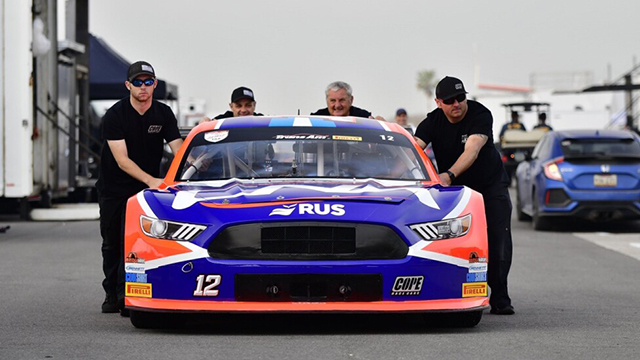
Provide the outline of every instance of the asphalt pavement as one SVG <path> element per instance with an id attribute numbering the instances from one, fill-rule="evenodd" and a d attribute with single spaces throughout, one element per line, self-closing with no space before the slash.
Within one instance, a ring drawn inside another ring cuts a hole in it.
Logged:
<path id="1" fill-rule="evenodd" d="M 142 330 L 134 328 L 128 319 L 115 314 L 102 314 L 99 309 L 103 298 L 99 231 L 97 221 L 60 222 L 25 222 L 3 217 L 0 227 L 11 225 L 10 229 L 0 235 L 0 359 L 300 359 L 581 359 L 636 359 L 640 353 L 638 326 L 640 322 L 640 260 L 585 240 L 584 234 L 608 234 L 603 239 L 640 238 L 640 222 L 610 225 L 572 224 L 551 232 L 534 232 L 530 223 L 513 221 L 514 259 L 510 280 L 510 292 L 516 311 L 514 316 L 501 316 L 485 313 L 479 325 L 471 329 L 453 329 L 425 327 L 419 315 L 227 315 L 196 318 L 187 328 L 172 330 Z"/>

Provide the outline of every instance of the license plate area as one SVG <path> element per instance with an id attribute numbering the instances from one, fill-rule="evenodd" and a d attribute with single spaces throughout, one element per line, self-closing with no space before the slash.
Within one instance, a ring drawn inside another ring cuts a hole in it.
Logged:
<path id="1" fill-rule="evenodd" d="M 595 174 L 593 180 L 594 182 L 594 186 L 599 187 L 616 187 L 617 185 L 617 175 L 615 174 Z"/>
<path id="2" fill-rule="evenodd" d="M 382 301 L 382 276 L 378 274 L 236 274 L 235 279 L 235 297 L 237 301 L 282 302 L 340 302 L 363 301 Z"/>

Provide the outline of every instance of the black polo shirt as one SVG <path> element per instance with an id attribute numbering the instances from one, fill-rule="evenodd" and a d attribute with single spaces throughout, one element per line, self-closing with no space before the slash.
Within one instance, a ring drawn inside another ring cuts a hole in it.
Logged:
<path id="1" fill-rule="evenodd" d="M 181 137 L 176 118 L 171 109 L 166 105 L 154 100 L 150 108 L 142 115 L 135 110 L 128 97 L 119 101 L 110 108 L 102 118 L 102 135 L 104 140 L 102 149 L 99 179 L 96 185 L 101 196 L 109 198 L 114 197 L 129 197 L 147 187 L 145 184 L 133 178 L 119 167 L 108 145 L 106 140 L 125 140 L 127 149 L 128 157 L 133 161 L 144 171 L 154 177 L 159 177 L 159 166 L 163 155 L 164 141 L 170 142 Z"/>
<path id="2" fill-rule="evenodd" d="M 357 117 L 368 118 L 371 116 L 371 112 L 370 112 L 366 110 L 351 106 L 349 110 L 349 116 L 353 116 Z M 312 115 L 318 115 L 331 116 L 330 112 L 329 112 L 328 108 L 322 108 L 324 109 L 320 109 L 313 113 L 310 114 Z"/>
<path id="3" fill-rule="evenodd" d="M 462 120 L 455 124 L 450 123 L 441 109 L 437 109 L 428 114 L 426 118 L 418 126 L 415 135 L 427 144 L 432 143 L 432 147 L 439 169 L 443 172 L 451 168 L 463 152 L 468 137 L 474 134 L 482 134 L 488 137 L 486 144 L 482 147 L 475 162 L 463 174 L 457 174 L 453 185 L 465 185 L 481 193 L 492 185 L 501 185 L 508 186 L 508 178 L 499 154 L 494 145 L 492 131 L 493 121 L 491 112 L 481 104 L 472 100 L 467 100 L 468 112 Z"/>

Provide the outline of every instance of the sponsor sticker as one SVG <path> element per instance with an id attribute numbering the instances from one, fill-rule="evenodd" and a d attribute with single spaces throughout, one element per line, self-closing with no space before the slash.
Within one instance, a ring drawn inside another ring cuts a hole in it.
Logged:
<path id="1" fill-rule="evenodd" d="M 126 293 L 125 291 L 126 296 L 152 298 L 152 284 L 148 283 L 138 283 L 126 282 L 125 287 Z"/>
<path id="2" fill-rule="evenodd" d="M 397 276 L 392 288 L 391 295 L 394 296 L 419 296 L 424 282 L 424 276 Z"/>
<path id="3" fill-rule="evenodd" d="M 137 264 L 126 264 L 125 267 L 125 272 L 128 273 L 145 273 L 145 268 L 143 265 Z"/>
<path id="4" fill-rule="evenodd" d="M 354 141 L 362 141 L 362 137 L 356 136 L 349 136 L 337 135 L 333 135 L 332 138 L 333 140 L 337 140 Z"/>
<path id="5" fill-rule="evenodd" d="M 206 141 L 216 143 L 221 141 L 227 138 L 230 131 L 226 130 L 222 130 L 220 131 L 216 131 L 208 132 L 204 134 L 204 138 Z"/>
<path id="6" fill-rule="evenodd" d="M 476 283 L 462 283 L 462 297 L 470 297 L 487 296 L 487 282 L 480 282 Z"/>
<path id="7" fill-rule="evenodd" d="M 147 274 L 131 273 L 126 273 L 125 276 L 125 281 L 128 282 L 146 283 L 147 281 Z"/>
<path id="8" fill-rule="evenodd" d="M 477 272 L 475 273 L 468 273 L 466 277 L 466 281 L 469 282 L 486 282 L 487 280 L 487 273 L 485 272 Z"/>
<path id="9" fill-rule="evenodd" d="M 134 263 L 143 264 L 145 263 L 145 259 L 142 259 L 138 257 L 137 253 L 133 252 L 129 252 L 125 258 L 125 263 Z"/>
<path id="10" fill-rule="evenodd" d="M 470 264 L 469 265 L 469 273 L 484 272 L 488 271 L 488 264 L 486 263 L 472 263 Z"/>
<path id="11" fill-rule="evenodd" d="M 475 252 L 471 252 L 469 255 L 469 263 L 485 263 L 487 262 L 487 258 L 485 257 L 479 257 L 477 253 Z"/>

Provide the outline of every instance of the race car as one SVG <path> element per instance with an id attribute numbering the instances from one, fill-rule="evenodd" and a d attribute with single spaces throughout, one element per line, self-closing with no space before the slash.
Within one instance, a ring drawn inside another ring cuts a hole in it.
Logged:
<path id="1" fill-rule="evenodd" d="M 238 312 L 285 313 L 350 312 L 443 314 L 451 326 L 474 327 L 488 306 L 487 282 L 488 250 L 484 205 L 480 194 L 464 186 L 443 186 L 430 161 L 408 133 L 397 124 L 353 117 L 320 117 L 283 116 L 277 117 L 244 117 L 216 120 L 196 126 L 189 134 L 169 170 L 160 189 L 146 189 L 128 199 L 125 232 L 126 307 L 135 328 L 165 327 L 175 313 L 231 313 Z"/>

